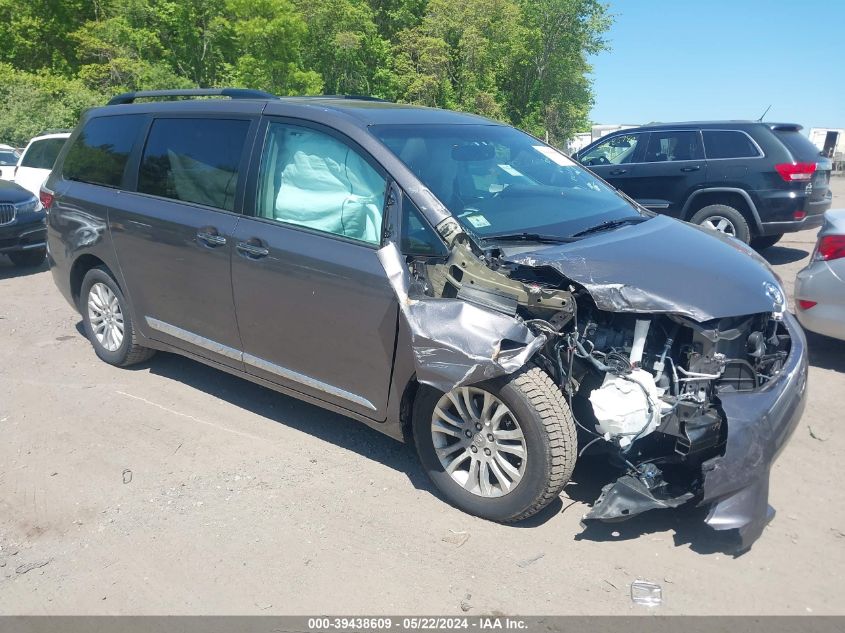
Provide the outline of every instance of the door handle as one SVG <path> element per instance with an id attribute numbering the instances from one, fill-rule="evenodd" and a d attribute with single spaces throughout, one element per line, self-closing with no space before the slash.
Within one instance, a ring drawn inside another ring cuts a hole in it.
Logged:
<path id="1" fill-rule="evenodd" d="M 626 169 L 616 169 L 609 172 L 609 175 L 613 176 L 620 175 L 627 173 L 629 171 Z"/>
<path id="2" fill-rule="evenodd" d="M 209 246 L 215 247 L 218 246 L 225 245 L 227 242 L 226 238 L 218 233 L 216 229 L 210 228 L 198 231 L 196 235 L 197 239 Z"/>
<path id="3" fill-rule="evenodd" d="M 263 258 L 269 254 L 269 249 L 261 245 L 260 241 L 256 238 L 253 238 L 244 242 L 238 242 L 236 245 L 236 249 L 243 255 L 249 258 L 256 259 Z"/>
<path id="4" fill-rule="evenodd" d="M 681 168 L 682 173 L 683 172 L 691 172 L 700 170 L 701 167 L 698 165 L 694 165 L 696 166 L 690 166 Z"/>

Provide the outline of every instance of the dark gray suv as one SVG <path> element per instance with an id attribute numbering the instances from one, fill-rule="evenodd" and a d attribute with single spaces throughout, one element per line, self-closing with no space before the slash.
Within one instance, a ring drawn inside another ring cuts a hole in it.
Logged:
<path id="1" fill-rule="evenodd" d="M 643 210 L 550 146 L 506 125 L 466 114 L 352 98 L 278 98 L 254 91 L 229 90 L 127 94 L 87 113 L 63 149 L 41 195 L 48 212 L 49 261 L 57 287 L 82 316 L 85 330 L 98 357 L 119 367 L 146 360 L 157 350 L 176 352 L 366 423 L 397 439 L 414 442 L 424 468 L 447 501 L 473 514 L 497 521 L 516 521 L 535 514 L 559 495 L 584 452 L 605 452 L 608 484 L 585 519 L 618 520 L 652 509 L 699 503 L 711 509 L 706 521 L 716 529 L 736 529 L 747 547 L 771 518 L 767 502 L 769 468 L 802 415 L 807 375 L 805 341 L 777 279 L 764 262 L 740 242 Z M 135 98 L 195 95 L 233 98 L 134 103 Z"/>

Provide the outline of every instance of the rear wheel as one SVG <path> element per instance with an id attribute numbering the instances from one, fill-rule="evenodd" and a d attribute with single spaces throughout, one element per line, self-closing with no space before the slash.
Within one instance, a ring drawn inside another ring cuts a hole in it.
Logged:
<path id="1" fill-rule="evenodd" d="M 40 266 L 43 263 L 46 256 L 46 248 L 40 248 L 38 249 L 10 253 L 9 258 L 15 266 L 24 268 Z"/>
<path id="2" fill-rule="evenodd" d="M 750 244 L 755 250 L 763 250 L 771 247 L 781 240 L 784 234 L 776 234 L 774 235 L 760 236 L 752 238 Z"/>
<path id="3" fill-rule="evenodd" d="M 473 386 L 457 388 L 446 394 L 427 388 L 421 389 L 414 404 L 413 431 L 420 460 L 433 482 L 451 504 L 467 512 L 491 520 L 509 522 L 522 520 L 538 512 L 558 496 L 572 474 L 577 454 L 577 442 L 574 420 L 562 393 L 544 371 L 537 367 L 526 367 L 514 374 Z"/>
<path id="4" fill-rule="evenodd" d="M 750 230 L 747 221 L 740 211 L 727 205 L 719 204 L 712 204 L 704 207 L 695 213 L 690 220 L 690 222 L 728 235 L 746 243 L 750 242 Z"/>
<path id="5" fill-rule="evenodd" d="M 85 332 L 97 355 L 106 362 L 118 366 L 127 366 L 147 360 L 155 351 L 137 344 L 138 336 L 125 298 L 117 283 L 105 268 L 97 267 L 88 271 L 83 279 L 80 296 L 80 304 Z"/>

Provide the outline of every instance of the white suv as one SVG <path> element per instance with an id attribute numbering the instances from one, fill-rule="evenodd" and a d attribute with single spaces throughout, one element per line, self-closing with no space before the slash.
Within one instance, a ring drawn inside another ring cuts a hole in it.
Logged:
<path id="1" fill-rule="evenodd" d="M 47 178 L 60 151 L 70 133 L 66 132 L 39 135 L 31 139 L 20 158 L 14 173 L 14 182 L 28 190 L 38 197 L 41 186 Z"/>

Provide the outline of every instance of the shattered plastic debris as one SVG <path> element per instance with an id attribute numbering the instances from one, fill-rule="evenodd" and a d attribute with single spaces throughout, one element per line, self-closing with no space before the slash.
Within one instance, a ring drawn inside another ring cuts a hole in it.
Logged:
<path id="1" fill-rule="evenodd" d="M 637 580 L 631 583 L 631 600 L 636 604 L 653 607 L 661 605 L 663 600 L 662 595 L 662 589 L 660 585 L 646 581 L 641 580 Z"/>
<path id="2" fill-rule="evenodd" d="M 460 299 L 413 297 L 409 294 L 409 275 L 396 246 L 391 243 L 379 250 L 378 256 L 399 299 L 400 309 L 411 333 L 417 379 L 445 393 L 457 387 L 480 382 L 514 372 L 527 363 L 531 356 L 546 343 L 545 336 L 535 336 L 526 325 L 514 318 L 467 303 Z"/>

